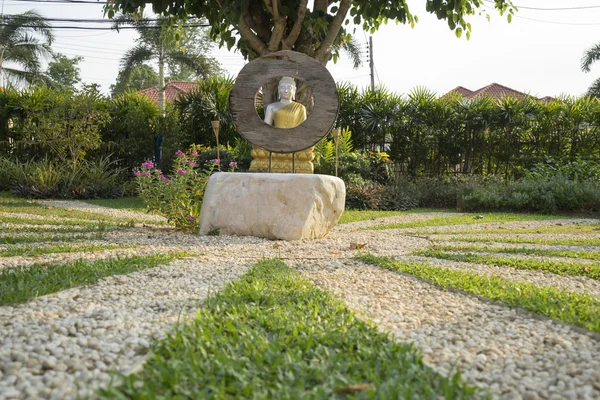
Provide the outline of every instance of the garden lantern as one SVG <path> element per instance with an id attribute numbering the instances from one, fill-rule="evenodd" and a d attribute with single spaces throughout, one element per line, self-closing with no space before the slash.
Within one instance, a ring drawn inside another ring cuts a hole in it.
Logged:
<path id="1" fill-rule="evenodd" d="M 338 174 L 338 147 L 339 139 L 341 132 L 342 131 L 338 128 L 331 130 L 331 133 L 333 137 L 335 145 L 335 175 L 337 178 Z"/>

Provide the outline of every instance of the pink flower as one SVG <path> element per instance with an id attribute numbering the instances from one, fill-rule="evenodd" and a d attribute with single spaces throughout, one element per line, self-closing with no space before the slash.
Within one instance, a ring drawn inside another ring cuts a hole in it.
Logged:
<path id="1" fill-rule="evenodd" d="M 180 150 L 179 150 L 174 154 L 179 157 L 184 157 L 185 155 L 185 153 Z"/>
<path id="2" fill-rule="evenodd" d="M 148 171 L 141 171 L 139 176 L 146 176 L 148 175 Z"/>
<path id="3" fill-rule="evenodd" d="M 152 161 L 150 160 L 147 161 L 141 164 L 142 167 L 150 169 L 155 167 L 154 166 L 154 165 Z"/>
<path id="4" fill-rule="evenodd" d="M 220 160 L 221 161 L 219 158 L 215 158 L 215 159 L 210 160 L 210 162 L 216 164 L 220 164 Z"/>
<path id="5" fill-rule="evenodd" d="M 193 167 L 196 165 L 196 162 L 192 161 L 189 161 L 188 164 Z"/>
<path id="6" fill-rule="evenodd" d="M 238 168 L 238 166 L 237 162 L 233 161 L 232 160 L 229 164 L 229 167 L 232 168 Z"/>
<path id="7" fill-rule="evenodd" d="M 172 180 L 168 178 L 161 174 L 160 177 L 161 180 L 168 183 Z"/>
<path id="8" fill-rule="evenodd" d="M 195 221 L 195 217 L 194 217 L 190 215 L 189 215 L 187 219 L 190 221 Z"/>
<path id="9" fill-rule="evenodd" d="M 195 150 L 193 151 L 192 151 L 191 155 L 195 157 L 197 157 L 199 155 L 197 151 Z"/>
<path id="10" fill-rule="evenodd" d="M 134 175 L 137 176 L 141 176 L 141 172 L 138 170 L 134 172 Z"/>
<path id="11" fill-rule="evenodd" d="M 177 174 L 179 175 L 183 175 L 187 173 L 187 170 L 185 170 L 180 168 L 177 170 Z"/>

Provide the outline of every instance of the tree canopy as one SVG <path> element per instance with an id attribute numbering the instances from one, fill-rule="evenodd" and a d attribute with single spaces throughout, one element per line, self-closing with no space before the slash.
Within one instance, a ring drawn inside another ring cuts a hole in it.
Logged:
<path id="1" fill-rule="evenodd" d="M 111 19 L 118 11 L 142 16 L 145 5 L 150 2 L 155 13 L 182 21 L 190 17 L 205 18 L 210 26 L 210 37 L 229 48 L 237 47 L 245 57 L 251 59 L 277 51 L 289 49 L 304 53 L 325 64 L 333 57 L 337 57 L 337 49 L 351 38 L 352 22 L 366 31 L 375 32 L 382 24 L 392 21 L 414 25 L 418 18 L 408 9 L 407 0 L 315 0 L 310 8 L 307 0 L 175 0 L 167 2 L 162 0 L 115 0 L 107 5 L 105 11 Z M 460 37 L 464 31 L 469 38 L 472 29 L 467 16 L 483 12 L 484 0 L 426 0 L 426 11 L 446 21 L 450 29 Z M 489 0 L 501 15 L 506 13 L 509 21 L 515 9 L 510 0 Z"/>
<path id="2" fill-rule="evenodd" d="M 48 79 L 51 86 L 60 89 L 64 89 L 75 90 L 75 85 L 81 82 L 79 63 L 84 60 L 82 56 L 76 56 L 71 58 L 59 53 L 53 54 L 53 60 L 48 65 L 46 73 Z"/>

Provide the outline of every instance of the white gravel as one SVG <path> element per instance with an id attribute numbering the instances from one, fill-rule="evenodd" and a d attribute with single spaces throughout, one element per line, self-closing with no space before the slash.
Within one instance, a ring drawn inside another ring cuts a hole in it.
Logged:
<path id="1" fill-rule="evenodd" d="M 210 263 L 187 259 L 173 262 L 166 266 L 122 276 L 110 277 L 91 287 L 69 289 L 56 294 L 40 297 L 27 304 L 11 307 L 0 307 L 0 399 L 22 398 L 27 399 L 65 399 L 90 398 L 98 387 L 109 382 L 109 370 L 115 368 L 122 372 L 128 372 L 143 361 L 150 342 L 160 338 L 179 320 L 183 321 L 197 309 L 205 298 L 248 270 L 247 265 L 228 262 Z"/>
<path id="2" fill-rule="evenodd" d="M 114 209 L 80 201 L 47 200 L 42 201 L 36 201 L 37 203 L 49 206 L 59 207 L 104 215 L 108 214 L 113 217 L 146 221 L 166 222 L 166 218 L 161 216 L 132 210 L 120 209 Z"/>
<path id="3" fill-rule="evenodd" d="M 597 335 L 584 335 L 577 329 L 461 294 L 444 291 L 410 277 L 353 261 L 352 257 L 360 252 L 405 259 L 413 251 L 427 248 L 432 241 L 406 230 L 373 231 L 357 229 L 375 224 L 413 221 L 435 217 L 438 213 L 413 214 L 340 226 L 322 240 L 285 242 L 248 237 L 201 237 L 165 227 L 145 226 L 106 232 L 107 243 L 140 245 L 139 249 L 126 249 L 127 255 L 183 249 L 196 253 L 196 257 L 125 276 L 110 277 L 93 286 L 68 290 L 38 298 L 28 304 L 0 308 L 0 399 L 59 399 L 92 398 L 95 390 L 108 382 L 110 369 L 127 372 L 140 365 L 151 341 L 163 337 L 178 319 L 190 316 L 207 296 L 242 274 L 258 259 L 280 257 L 296 267 L 319 286 L 333 292 L 364 317 L 371 319 L 382 329 L 393 333 L 399 340 L 414 342 L 423 352 L 427 363 L 445 375 L 459 369 L 468 382 L 489 390 L 494 399 L 600 399 L 600 345 Z M 597 283 L 577 287 L 577 278 L 558 278 L 554 275 L 485 266 L 468 266 L 480 272 L 576 291 L 587 290 L 597 294 Z M 52 202 L 51 205 L 147 221 L 151 215 L 110 209 L 78 202 Z M 122 249 L 90 254 L 63 254 L 48 256 L 63 260 L 121 253 Z M 522 223 L 503 223 L 504 227 L 553 225 L 558 221 L 529 221 Z M 561 220 L 560 223 L 591 223 L 587 220 Z M 468 268 L 460 263 L 448 263 L 454 268 Z M 599 237 L 588 234 L 568 237 Z"/>
<path id="4" fill-rule="evenodd" d="M 351 260 L 324 263 L 296 262 L 295 266 L 320 288 L 333 292 L 364 318 L 370 319 L 385 331 L 392 332 L 397 339 L 414 343 L 423 353 L 425 362 L 446 376 L 460 370 L 465 381 L 489 391 L 493 398 L 510 400 L 517 399 L 600 399 L 600 343 L 597 335 L 583 334 L 572 327 L 477 299 L 463 294 L 441 290 L 414 278 Z"/>

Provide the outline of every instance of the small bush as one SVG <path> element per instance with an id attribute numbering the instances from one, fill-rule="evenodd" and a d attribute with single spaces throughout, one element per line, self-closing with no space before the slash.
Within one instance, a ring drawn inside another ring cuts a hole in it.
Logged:
<path id="1" fill-rule="evenodd" d="M 378 209 L 381 200 L 384 187 L 381 185 L 371 181 L 364 181 L 348 184 L 346 190 L 346 200 L 345 205 L 347 209 L 364 210 L 373 210 Z"/>
<path id="2" fill-rule="evenodd" d="M 164 216 L 178 228 L 193 230 L 197 228 L 205 189 L 209 178 L 216 167 L 217 163 L 210 163 L 202 168 L 197 161 L 198 154 L 194 146 L 188 153 L 177 151 L 170 177 L 165 176 L 161 170 L 155 168 L 151 161 L 144 162 L 139 170 L 135 172 L 138 184 L 139 194 L 150 211 L 155 211 L 159 214 Z"/>

